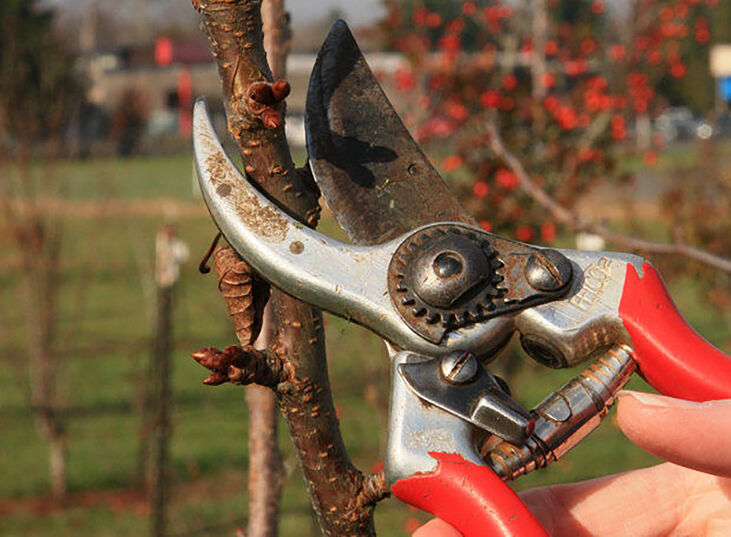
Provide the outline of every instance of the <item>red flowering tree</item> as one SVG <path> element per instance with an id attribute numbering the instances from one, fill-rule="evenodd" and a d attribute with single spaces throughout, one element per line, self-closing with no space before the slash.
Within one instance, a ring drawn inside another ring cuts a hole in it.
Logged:
<path id="1" fill-rule="evenodd" d="M 664 140 L 650 133 L 650 120 L 666 106 L 668 99 L 658 88 L 669 88 L 668 80 L 680 80 L 688 75 L 686 56 L 705 49 L 711 38 L 709 21 L 719 0 L 633 0 L 620 11 L 601 0 L 535 0 L 531 2 L 418 0 L 414 1 L 387 1 L 388 15 L 384 25 L 391 46 L 407 55 L 409 67 L 396 73 L 397 88 L 416 94 L 405 117 L 422 143 L 438 142 L 441 168 L 451 176 L 485 229 L 531 241 L 553 242 L 559 225 L 597 232 L 621 244 L 620 236 L 597 224 L 581 221 L 571 209 L 579 196 L 599 181 L 625 182 L 630 177 L 617 163 L 630 154 L 642 154 L 645 166 L 655 165 Z M 620 247 L 653 250 L 630 239 Z M 729 271 L 729 260 L 722 260 L 720 265 Z M 673 246 L 685 246 L 678 239 Z"/>

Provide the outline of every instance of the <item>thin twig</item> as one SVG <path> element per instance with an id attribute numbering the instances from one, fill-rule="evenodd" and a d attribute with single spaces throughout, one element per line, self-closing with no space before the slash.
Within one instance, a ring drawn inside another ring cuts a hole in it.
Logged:
<path id="1" fill-rule="evenodd" d="M 673 242 L 656 242 L 612 231 L 604 225 L 590 220 L 583 219 L 575 212 L 560 204 L 544 190 L 534 182 L 520 160 L 507 149 L 494 124 L 488 122 L 486 129 L 489 135 L 490 146 L 495 155 L 503 161 L 517 177 L 519 186 L 531 199 L 550 212 L 557 221 L 567 226 L 576 232 L 585 231 L 598 235 L 610 241 L 632 250 L 638 250 L 651 253 L 670 254 L 679 254 L 727 272 L 731 272 L 731 259 L 720 256 L 684 243 L 677 240 Z"/>

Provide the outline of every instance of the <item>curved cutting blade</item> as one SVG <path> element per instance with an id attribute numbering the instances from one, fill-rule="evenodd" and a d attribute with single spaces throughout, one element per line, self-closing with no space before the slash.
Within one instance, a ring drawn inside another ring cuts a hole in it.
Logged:
<path id="1" fill-rule="evenodd" d="M 439 221 L 454 221 L 477 225 L 474 219 L 463 207 L 417 145 L 393 108 L 366 62 L 349 29 L 343 21 L 337 21 L 331 29 L 319 53 L 311 76 L 306 105 L 306 129 L 310 166 L 328 205 L 355 244 L 377 244 L 399 236 L 420 226 Z"/>
<path id="2" fill-rule="evenodd" d="M 432 355 L 445 352 L 443 348 L 427 341 L 406 325 L 393 307 L 387 287 L 387 269 L 400 240 L 376 246 L 355 245 L 342 243 L 309 228 L 288 216 L 256 189 L 231 161 L 225 152 L 214 130 L 208 108 L 204 100 L 199 100 L 194 104 L 193 125 L 193 141 L 198 181 L 206 204 L 216 224 L 231 245 L 251 267 L 280 289 L 306 302 L 368 327 L 396 346 L 408 348 Z"/>

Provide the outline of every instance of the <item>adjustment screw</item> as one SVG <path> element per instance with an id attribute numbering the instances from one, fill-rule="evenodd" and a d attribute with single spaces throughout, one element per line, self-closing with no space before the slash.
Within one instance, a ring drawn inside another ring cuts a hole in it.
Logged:
<path id="1" fill-rule="evenodd" d="M 474 355 L 468 352 L 458 351 L 445 356 L 441 359 L 441 371 L 444 378 L 449 384 L 465 384 L 473 380 L 478 375 L 478 362 Z"/>
<path id="2" fill-rule="evenodd" d="M 531 286 L 537 290 L 547 292 L 552 292 L 557 291 L 563 287 L 570 281 L 572 274 L 572 266 L 569 260 L 562 254 L 556 250 L 550 249 L 542 249 L 529 257 L 525 267 L 525 275 L 528 282 Z"/>
<path id="3" fill-rule="evenodd" d="M 463 262 L 454 252 L 443 252 L 437 256 L 434 262 L 434 268 L 436 275 L 443 279 L 449 278 L 460 274 L 463 270 Z"/>

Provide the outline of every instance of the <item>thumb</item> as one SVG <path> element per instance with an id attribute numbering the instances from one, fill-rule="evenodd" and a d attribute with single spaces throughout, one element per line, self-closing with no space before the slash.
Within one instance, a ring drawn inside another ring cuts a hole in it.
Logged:
<path id="1" fill-rule="evenodd" d="M 686 401 L 660 395 L 630 391 L 619 392 L 618 415 L 619 426 L 627 437 L 638 446 L 655 455 L 670 462 L 707 473 L 731 478 L 731 400 L 712 401 L 701 403 Z"/>

